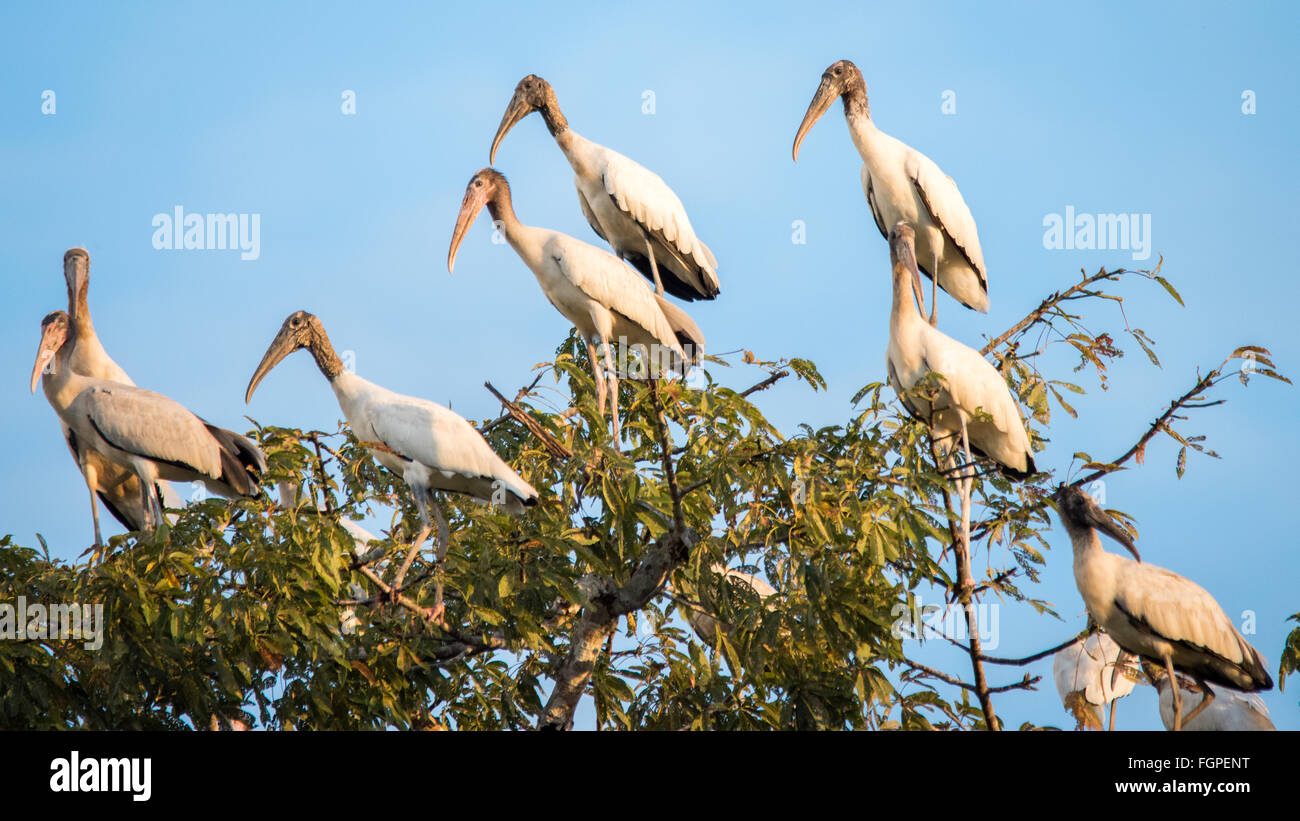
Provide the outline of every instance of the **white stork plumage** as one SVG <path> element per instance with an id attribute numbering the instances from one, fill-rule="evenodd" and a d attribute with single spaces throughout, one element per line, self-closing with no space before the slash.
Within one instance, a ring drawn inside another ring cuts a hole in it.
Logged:
<path id="1" fill-rule="evenodd" d="M 414 544 L 421 544 L 434 527 L 431 513 L 436 516 L 444 545 L 448 528 L 431 492 L 435 490 L 462 494 L 499 506 L 513 514 L 522 514 L 525 505 L 537 504 L 538 492 L 503 461 L 470 423 L 446 407 L 430 401 L 392 392 L 344 369 L 318 317 L 300 309 L 287 317 L 250 380 L 245 396 L 247 403 L 266 374 L 288 355 L 299 349 L 307 349 L 328 381 L 352 432 L 366 445 L 376 460 L 405 481 L 412 493 L 423 527 Z"/>
<path id="2" fill-rule="evenodd" d="M 650 290 L 617 256 L 559 232 L 522 224 L 514 214 L 508 181 L 496 170 L 487 167 L 474 175 L 468 185 L 449 249 L 448 270 L 452 271 L 458 249 L 478 213 L 485 207 L 506 238 L 537 279 L 549 302 L 577 328 L 587 346 L 597 391 L 597 403 L 603 416 L 606 396 L 612 409 L 614 442 L 619 442 L 618 381 L 612 343 L 647 347 L 651 376 L 670 369 L 680 372 L 703 355 L 705 338 L 687 314 Z M 596 345 L 602 345 L 605 368 L 603 374 Z"/>
<path id="3" fill-rule="evenodd" d="M 530 113 L 537 110 L 575 172 L 574 180 L 582 212 L 594 231 L 611 245 L 615 254 L 628 261 L 655 284 L 656 294 L 667 292 L 686 301 L 717 298 L 720 288 L 716 272 L 717 262 L 709 248 L 696 236 L 681 200 L 659 176 L 627 157 L 576 134 L 560 110 L 554 90 L 545 79 L 530 74 L 519 82 L 494 137 L 489 160 L 495 165 L 495 153 L 509 129 Z"/>
<path id="4" fill-rule="evenodd" d="M 889 227 L 903 220 L 915 228 L 919 267 L 936 284 L 969 308 L 986 313 L 989 307 L 987 274 L 974 219 L 955 183 L 927 156 L 879 130 L 871 119 L 866 86 L 860 70 L 849 60 L 840 60 L 826 70 L 795 137 L 792 153 L 796 162 L 802 139 L 838 96 L 842 99 L 850 135 L 863 161 L 861 182 L 871 213 L 883 238 L 888 236 Z M 937 323 L 937 295 L 932 288 L 931 326 Z"/>
<path id="5" fill-rule="evenodd" d="M 1122 648 L 1164 668 L 1172 680 L 1177 669 L 1192 677 L 1205 692 L 1197 707 L 1183 716 L 1182 697 L 1175 683 L 1172 695 L 1175 731 L 1193 721 L 1215 698 L 1207 682 L 1247 692 L 1271 688 L 1273 682 L 1259 653 L 1244 639 L 1212 596 L 1204 588 L 1166 569 L 1142 563 L 1132 536 L 1077 486 L 1062 486 L 1052 497 L 1073 544 L 1075 581 L 1090 615 Z M 1099 529 L 1131 551 L 1137 561 L 1102 550 Z"/>
<path id="6" fill-rule="evenodd" d="M 1054 657 L 1053 670 L 1056 687 L 1061 700 L 1082 727 L 1086 726 L 1098 729 L 1102 726 L 1100 708 L 1111 705 L 1110 729 L 1114 728 L 1114 702 L 1130 693 L 1137 683 L 1135 677 L 1139 669 L 1136 657 L 1124 652 L 1111 638 L 1101 631 L 1094 631 L 1083 641 L 1079 641 L 1060 651 Z"/>
<path id="7" fill-rule="evenodd" d="M 101 544 L 95 491 L 101 482 L 96 465 L 85 454 L 96 452 L 116 466 L 130 470 L 137 478 L 144 529 L 152 529 L 162 521 L 164 513 L 158 487 L 160 480 L 203 483 L 211 492 L 225 496 L 254 496 L 259 492 L 258 478 L 199 417 L 165 396 L 120 382 L 83 376 L 68 363 L 75 344 L 76 333 L 66 312 L 56 310 L 42 321 L 42 338 L 32 373 L 31 388 L 34 393 L 38 380 L 44 380 L 47 397 L 79 444 L 80 465 L 90 491 L 96 531 L 96 544 Z M 242 450 L 258 453 L 252 444 L 243 439 Z"/>
<path id="8" fill-rule="evenodd" d="M 1184 719 L 1183 729 L 1192 731 L 1276 731 L 1263 698 L 1254 692 L 1248 693 L 1225 687 L 1219 686 L 1212 688 L 1216 695 L 1203 712 L 1191 719 Z M 1174 697 L 1167 673 L 1148 665 L 1147 672 L 1159 695 L 1158 707 L 1162 723 L 1169 730 L 1174 729 Z M 1177 683 L 1180 692 L 1200 693 L 1200 687 L 1184 678 Z"/>
<path id="9" fill-rule="evenodd" d="M 889 234 L 893 289 L 889 343 L 886 354 L 888 380 L 911 415 L 928 424 L 935 438 L 968 442 L 970 451 L 994 460 L 1008 477 L 1021 480 L 1036 472 L 1031 446 L 1018 404 L 1000 373 L 977 351 L 945 335 L 927 323 L 916 307 L 924 302 L 914 245 L 915 235 L 909 224 L 897 223 Z M 917 387 L 929 373 L 939 374 L 943 379 L 935 388 L 934 408 Z"/>

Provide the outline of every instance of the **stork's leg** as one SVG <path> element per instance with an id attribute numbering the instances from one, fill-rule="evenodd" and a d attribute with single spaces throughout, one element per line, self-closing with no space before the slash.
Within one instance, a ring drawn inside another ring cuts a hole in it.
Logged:
<path id="1" fill-rule="evenodd" d="M 147 490 L 141 481 L 140 498 L 144 520 L 144 530 L 147 532 L 153 532 L 157 524 L 154 515 L 153 507 Z"/>
<path id="2" fill-rule="evenodd" d="M 156 485 L 159 479 L 156 467 L 150 462 L 140 458 L 136 458 L 132 460 L 136 476 L 140 484 L 141 499 L 147 522 L 147 530 L 152 533 L 161 524 L 165 522 L 161 504 Z"/>
<path id="3" fill-rule="evenodd" d="M 612 354 L 611 346 L 607 340 L 602 340 L 604 344 L 609 396 L 612 418 L 614 447 L 617 451 L 619 447 L 620 423 L 618 401 L 618 377 Z"/>
<path id="4" fill-rule="evenodd" d="M 600 358 L 595 346 L 591 341 L 587 341 L 589 359 L 597 392 L 598 412 L 603 419 L 605 411 L 606 386 L 600 364 Z"/>
<path id="5" fill-rule="evenodd" d="M 1183 723 L 1188 724 L 1204 710 L 1208 707 L 1215 697 L 1212 689 L 1208 686 L 1204 680 L 1198 677 L 1197 682 L 1203 692 L 1203 697 L 1196 707 L 1183 718 Z"/>
<path id="6" fill-rule="evenodd" d="M 1174 718 L 1174 724 L 1173 731 L 1177 732 L 1181 730 L 1182 722 L 1182 698 L 1173 664 L 1171 656 L 1165 656 L 1165 664 L 1167 673 L 1172 691 Z"/>
<path id="7" fill-rule="evenodd" d="M 933 327 L 937 326 L 937 287 L 939 276 L 938 255 L 936 250 L 933 255 L 932 271 L 932 297 L 931 314 L 929 318 L 929 324 Z"/>
<path id="8" fill-rule="evenodd" d="M 151 504 L 154 516 L 154 527 L 167 522 L 158 487 L 157 482 L 158 477 L 151 472 L 145 493 Z"/>
<path id="9" fill-rule="evenodd" d="M 437 525 L 438 533 L 435 560 L 436 565 L 441 565 L 446 556 L 449 545 L 449 526 L 439 505 L 431 497 L 428 504 L 434 514 Z M 442 579 L 439 574 L 435 583 L 435 602 L 429 613 L 429 619 L 441 622 L 444 610 L 444 589 Z"/>
<path id="10" fill-rule="evenodd" d="M 83 460 L 82 468 L 84 477 L 90 494 L 94 532 L 94 547 L 98 548 L 103 546 L 98 510 L 98 501 L 96 493 L 96 487 L 98 483 L 97 471 L 94 466 Z"/>
<path id="11" fill-rule="evenodd" d="M 664 290 L 658 269 L 652 245 L 649 236 L 645 234 L 645 240 L 648 257 L 652 271 L 656 294 L 661 296 L 664 294 Z"/>
<path id="12" fill-rule="evenodd" d="M 430 518 L 429 509 L 430 498 L 427 488 L 407 480 L 412 493 L 422 525 L 392 583 L 389 592 L 389 597 L 394 603 L 398 600 L 404 578 L 424 542 L 428 537 L 432 529 L 432 523 Z"/>

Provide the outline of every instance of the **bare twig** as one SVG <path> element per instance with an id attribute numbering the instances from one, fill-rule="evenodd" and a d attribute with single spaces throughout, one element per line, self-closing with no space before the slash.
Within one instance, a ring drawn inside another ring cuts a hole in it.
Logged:
<path id="1" fill-rule="evenodd" d="M 765 390 L 775 384 L 783 378 L 789 375 L 789 370 L 783 369 L 773 373 L 767 378 L 745 390 L 738 394 L 742 397 L 747 397 L 756 392 Z"/>
<path id="2" fill-rule="evenodd" d="M 520 401 L 537 386 L 547 369 L 542 369 L 530 385 L 520 390 L 515 397 L 515 404 Z M 480 434 L 485 434 L 507 419 L 513 416 L 508 410 L 507 412 L 483 425 L 479 430 Z"/>
<path id="3" fill-rule="evenodd" d="M 1126 269 L 1121 269 L 1109 272 L 1102 268 L 1095 274 L 1087 277 L 1066 290 L 1052 293 L 1024 318 L 985 345 L 981 351 L 981 355 L 986 355 L 1020 332 L 1025 330 L 1040 320 L 1050 311 L 1065 301 L 1083 296 L 1089 285 L 1103 279 L 1112 279 L 1132 272 Z"/>
<path id="4" fill-rule="evenodd" d="M 490 382 L 485 382 L 485 387 L 507 408 L 509 415 L 518 421 L 536 437 L 553 457 L 566 460 L 572 457 L 573 453 L 569 448 L 559 441 L 518 405 L 502 396 Z"/>
<path id="5" fill-rule="evenodd" d="M 1093 472 L 1072 482 L 1072 486 L 1080 486 L 1091 482 L 1117 470 L 1130 459 L 1143 453 L 1148 442 L 1162 430 L 1167 428 L 1168 423 L 1175 417 L 1177 411 L 1188 406 L 1189 402 L 1214 385 L 1219 374 L 1218 370 L 1213 370 L 1203 377 L 1199 377 L 1195 385 L 1180 397 L 1172 401 L 1162 415 L 1156 419 L 1134 445 L 1116 460 Z"/>
<path id="6" fill-rule="evenodd" d="M 1024 666 L 1065 649 L 1081 641 L 1085 637 L 1081 635 L 1072 638 L 1058 645 L 1032 655 L 1017 659 L 1004 658 L 980 654 L 981 660 L 990 663 L 1008 666 Z M 960 648 L 969 652 L 968 646 L 948 636 L 944 636 L 949 642 Z"/>
<path id="7" fill-rule="evenodd" d="M 901 661 L 911 668 L 926 675 L 973 692 L 979 693 L 978 686 L 944 673 L 936 669 L 902 656 Z M 989 693 L 996 693 L 1019 689 L 1032 689 L 1042 678 L 1026 674 L 1021 681 L 990 688 L 983 688 Z"/>

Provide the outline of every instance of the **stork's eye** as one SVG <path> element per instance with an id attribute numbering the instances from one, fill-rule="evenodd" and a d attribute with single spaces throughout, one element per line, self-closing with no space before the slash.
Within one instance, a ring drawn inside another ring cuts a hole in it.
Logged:
<path id="1" fill-rule="evenodd" d="M 475 180 L 475 187 L 482 187 L 483 183 L 481 179 L 479 180 Z"/>
<path id="2" fill-rule="evenodd" d="M 838 76 L 842 74 L 842 68 L 838 67 L 834 70 L 834 74 Z"/>

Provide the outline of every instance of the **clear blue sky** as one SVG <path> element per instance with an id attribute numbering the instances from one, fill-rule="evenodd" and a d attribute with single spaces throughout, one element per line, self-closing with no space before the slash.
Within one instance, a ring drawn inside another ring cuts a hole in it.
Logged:
<path id="1" fill-rule="evenodd" d="M 491 138 L 517 79 L 532 71 L 550 80 L 574 129 L 649 166 L 674 187 L 720 261 L 721 298 L 690 309 L 716 352 L 750 347 L 763 357 L 811 357 L 830 382 L 825 395 L 784 383 L 759 401 L 782 429 L 847 420 L 856 388 L 882 378 L 889 295 L 887 253 L 862 200 L 856 154 L 837 106 L 815 128 L 792 165 L 790 141 L 826 65 L 847 57 L 863 68 L 877 125 L 932 157 L 958 183 L 977 220 L 992 285 L 988 317 L 942 302 L 942 329 L 971 345 L 1005 328 L 1084 268 L 1138 266 L 1125 251 L 1045 250 L 1043 216 L 1062 212 L 1151 214 L 1154 249 L 1188 304 L 1179 310 L 1156 285 L 1126 287 L 1128 317 L 1158 340 L 1165 370 L 1152 369 L 1138 350 L 1113 370 L 1112 390 L 1079 399 L 1080 422 L 1058 415 L 1039 465 L 1063 469 L 1076 449 L 1107 457 L 1121 453 L 1170 398 L 1239 343 L 1265 344 L 1291 376 L 1300 375 L 1291 238 L 1296 234 L 1297 16 L 1287 5 L 1110 4 L 1046 8 L 1038 4 L 770 4 L 740 12 L 693 1 L 644 8 L 589 4 L 269 7 L 265 4 L 6 4 L 0 15 L 0 268 L 5 283 L 0 368 L 8 376 L 3 413 L 7 470 L 0 474 L 0 529 L 31 545 L 40 531 L 60 556 L 76 556 L 90 540 L 86 493 L 45 400 L 26 391 L 41 315 L 66 304 L 59 262 L 66 247 L 84 244 L 93 255 L 91 304 L 103 344 L 140 385 L 164 392 L 218 423 L 243 430 L 246 411 L 264 422 L 333 429 L 340 412 L 306 355 L 287 360 L 246 410 L 241 393 L 263 350 L 288 312 L 303 307 L 321 316 L 338 349 L 355 351 L 357 372 L 387 387 L 450 404 L 469 419 L 496 414 L 485 379 L 507 390 L 550 354 L 568 328 L 508 246 L 491 244 L 485 220 L 474 227 L 451 278 L 444 257 L 465 183 L 486 161 Z M 1172 441 L 1151 446 L 1145 468 L 1109 479 L 1107 503 L 1139 517 L 1144 557 L 1203 583 L 1230 614 L 1256 611 L 1255 643 L 1275 671 L 1287 615 L 1300 609 L 1294 519 L 1295 390 L 1260 380 L 1192 421 L 1224 460 L 1193 458 L 1186 478 L 1176 481 Z M 497 158 L 511 179 L 519 218 L 599 243 L 579 214 L 568 166 L 536 116 L 515 127 Z M 1057 604 L 1065 624 L 1005 607 L 998 655 L 1024 655 L 1059 642 L 1085 623 L 1059 526 L 1038 595 Z M 151 219 L 180 205 L 188 211 L 260 214 L 261 257 L 243 262 L 235 251 L 155 251 Z M 1002 696 L 1000 711 L 1009 722 L 1064 723 L 1046 661 L 1039 693 Z M 1120 708 L 1121 727 L 1159 728 L 1149 688 Z M 1278 726 L 1300 729 L 1294 690 L 1265 696 Z M 916 656 L 956 671 L 965 667 L 930 643 Z M 1123 329 L 1115 312 L 1098 311 L 1093 326 Z M 342 91 L 356 92 L 356 116 L 340 113 Z M 792 221 L 805 221 L 808 244 L 791 243 Z M 1255 92 L 1257 114 L 1241 113 L 1245 89 Z M 956 115 L 941 113 L 944 91 L 955 91 Z M 55 114 L 41 114 L 44 90 L 55 91 Z M 655 114 L 642 114 L 644 91 L 655 93 Z M 996 684 L 1019 676 L 995 670 Z"/>

